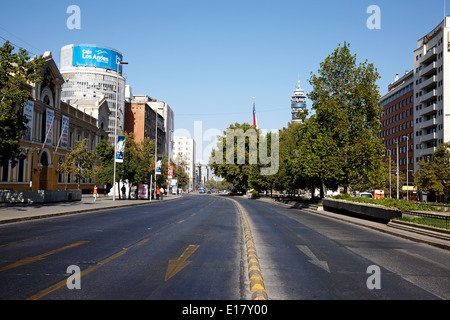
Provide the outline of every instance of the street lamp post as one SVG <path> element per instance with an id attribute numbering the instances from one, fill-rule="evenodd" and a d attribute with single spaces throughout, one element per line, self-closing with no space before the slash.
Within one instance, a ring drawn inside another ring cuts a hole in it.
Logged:
<path id="1" fill-rule="evenodd" d="M 155 110 L 155 190 L 155 198 L 156 200 L 157 178 L 157 152 L 158 134 L 158 113 L 156 109 Z"/>
<path id="2" fill-rule="evenodd" d="M 397 180 L 397 201 L 399 198 L 399 140 L 397 137 L 396 142 L 397 164 L 396 170 Z"/>
<path id="3" fill-rule="evenodd" d="M 171 140 L 172 142 L 171 135 L 173 134 L 173 130 L 167 130 L 167 131 L 169 134 L 168 140 L 169 140 L 167 153 L 168 157 L 168 173 L 170 170 L 170 162 L 171 156 L 170 158 L 171 146 Z M 169 195 L 170 185 L 169 176 L 168 174 L 167 184 L 168 182 L 167 189 L 167 195 Z M 166 139 L 167 141 L 167 136 Z"/>
<path id="4" fill-rule="evenodd" d="M 118 106 L 119 86 L 119 69 L 120 65 L 127 64 L 129 63 L 124 61 L 119 61 L 117 64 L 117 69 L 116 80 L 117 78 L 116 87 L 116 96 L 115 117 L 115 125 L 114 146 L 114 160 L 113 158 L 114 163 L 114 167 L 113 188 L 113 201 L 115 201 L 116 193 L 115 182 L 116 184 L 116 163 L 117 143 L 117 137 L 118 117 Z"/>
<path id="5" fill-rule="evenodd" d="M 390 149 L 386 150 L 389 152 L 389 198 L 393 199 L 392 198 L 391 187 L 391 156 L 392 150 Z"/>
<path id="6" fill-rule="evenodd" d="M 407 159 L 406 163 L 407 167 L 406 173 L 407 177 L 407 199 L 409 202 L 409 164 L 409 136 L 407 135 L 405 135 L 402 137 L 407 139 Z"/>

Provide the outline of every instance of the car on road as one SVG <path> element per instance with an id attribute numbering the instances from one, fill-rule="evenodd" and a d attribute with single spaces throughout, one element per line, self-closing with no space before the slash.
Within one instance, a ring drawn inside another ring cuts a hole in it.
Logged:
<path id="1" fill-rule="evenodd" d="M 371 193 L 365 192 L 363 192 L 359 194 L 359 197 L 369 198 L 373 198 L 373 195 Z"/>

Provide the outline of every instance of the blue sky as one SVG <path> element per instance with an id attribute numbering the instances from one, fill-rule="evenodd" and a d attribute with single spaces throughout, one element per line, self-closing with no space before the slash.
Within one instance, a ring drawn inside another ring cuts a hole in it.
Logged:
<path id="1" fill-rule="evenodd" d="M 306 92 L 311 90 L 308 80 L 312 72 L 316 73 L 321 62 L 340 44 L 347 42 L 360 61 L 367 60 L 375 65 L 381 76 L 379 83 L 380 93 L 384 94 L 397 73 L 401 75 L 413 68 L 413 52 L 419 39 L 440 23 L 444 16 L 444 0 L 415 1 L 407 0 L 320 0 L 316 1 L 290 0 L 239 0 L 143 1 L 26 0 L 3 2 L 0 11 L 0 36 L 36 54 L 51 51 L 58 66 L 61 47 L 67 44 L 95 44 L 114 48 L 122 52 L 129 64 L 123 69 L 134 94 L 146 94 L 156 99 L 167 102 L 175 112 L 175 129 L 187 131 L 194 137 L 194 121 L 202 122 L 202 132 L 224 131 L 232 122 L 252 122 L 252 100 L 255 96 L 259 128 L 270 130 L 285 127 L 290 120 L 290 98 L 300 76 L 302 86 Z M 370 15 L 366 11 L 371 4 L 381 8 L 381 30 L 370 30 L 365 25 Z M 66 23 L 71 14 L 65 12 L 70 5 L 78 5 L 81 11 L 81 30 L 69 30 Z"/>

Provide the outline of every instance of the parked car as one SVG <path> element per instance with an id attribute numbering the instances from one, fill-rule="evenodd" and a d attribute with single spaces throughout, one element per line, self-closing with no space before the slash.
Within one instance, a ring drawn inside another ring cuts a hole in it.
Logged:
<path id="1" fill-rule="evenodd" d="M 371 193 L 365 192 L 363 192 L 359 194 L 359 197 L 372 198 L 373 198 L 373 195 Z"/>

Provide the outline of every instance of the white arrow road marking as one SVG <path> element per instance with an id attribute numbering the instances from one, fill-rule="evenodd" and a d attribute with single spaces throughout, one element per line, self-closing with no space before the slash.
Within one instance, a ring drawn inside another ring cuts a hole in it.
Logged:
<path id="1" fill-rule="evenodd" d="M 323 269 L 329 273 L 330 273 L 329 267 L 326 261 L 322 261 L 317 258 L 314 254 L 307 246 L 301 245 L 297 245 L 297 248 L 310 258 L 309 262 Z"/>

